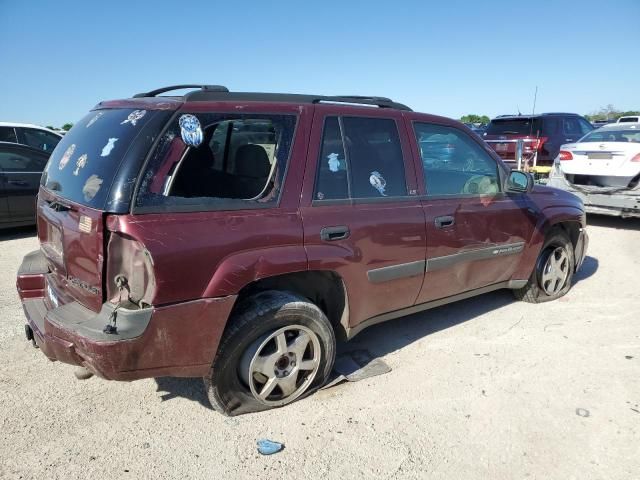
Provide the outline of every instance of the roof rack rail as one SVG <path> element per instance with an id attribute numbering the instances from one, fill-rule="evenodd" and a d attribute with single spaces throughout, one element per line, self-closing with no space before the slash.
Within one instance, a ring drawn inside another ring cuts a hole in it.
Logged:
<path id="1" fill-rule="evenodd" d="M 227 93 L 229 92 L 228 88 L 220 85 L 213 85 L 191 84 L 185 84 L 181 85 L 177 85 L 169 86 L 161 88 L 147 92 L 135 94 L 132 98 L 154 97 L 159 95 L 170 91 L 190 88 L 194 88 L 199 89 L 202 91 L 206 91 L 223 92 Z"/>
<path id="2" fill-rule="evenodd" d="M 382 108 L 390 108 L 408 111 L 413 111 L 409 107 L 385 97 L 373 96 L 346 95 L 332 96 L 301 94 L 275 93 L 241 92 L 230 92 L 227 87 L 216 85 L 185 84 L 166 87 L 143 93 L 136 94 L 133 98 L 154 97 L 169 91 L 184 89 L 195 89 L 181 96 L 184 101 L 249 101 L 307 103 L 340 103 L 376 106 Z"/>
<path id="3" fill-rule="evenodd" d="M 408 106 L 394 101 L 386 97 L 372 96 L 346 95 L 342 95 L 338 96 L 321 96 L 314 100 L 313 103 L 331 102 L 340 103 L 348 103 L 368 105 L 377 106 L 381 108 L 393 108 L 401 110 L 412 111 Z"/>

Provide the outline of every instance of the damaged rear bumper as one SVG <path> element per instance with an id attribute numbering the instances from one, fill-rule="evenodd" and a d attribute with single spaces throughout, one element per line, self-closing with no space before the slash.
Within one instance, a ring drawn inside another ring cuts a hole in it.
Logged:
<path id="1" fill-rule="evenodd" d="M 595 191 L 590 192 L 586 189 L 579 189 L 568 182 L 562 177 L 553 176 L 549 180 L 547 185 L 553 187 L 568 191 L 580 198 L 583 202 L 587 213 L 600 214 L 624 217 L 640 217 L 640 189 L 617 190 L 610 193 L 606 193 Z"/>
<path id="2" fill-rule="evenodd" d="M 159 307 L 151 307 L 139 310 L 119 310 L 117 320 L 118 330 L 116 334 L 106 334 L 102 331 L 114 306 L 105 304 L 100 312 L 95 312 L 73 301 L 55 307 L 47 296 L 47 264 L 38 257 L 39 251 L 27 255 L 18 273 L 17 286 L 27 320 L 26 336 L 51 360 L 85 367 L 94 374 L 110 380 L 132 380 L 151 377 L 166 376 L 197 377 L 208 373 L 228 317 L 235 302 L 236 296 L 203 299 Z"/>

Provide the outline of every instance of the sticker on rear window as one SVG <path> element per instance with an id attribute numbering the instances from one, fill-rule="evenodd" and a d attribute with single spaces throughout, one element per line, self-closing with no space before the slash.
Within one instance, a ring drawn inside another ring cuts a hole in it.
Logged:
<path id="1" fill-rule="evenodd" d="M 179 120 L 179 124 L 181 131 L 181 136 L 184 143 L 189 146 L 197 147 L 203 142 L 203 133 L 198 119 L 194 115 L 188 114 L 183 114 Z"/>
<path id="2" fill-rule="evenodd" d="M 140 120 L 146 114 L 146 110 L 133 110 L 135 111 L 131 112 L 125 120 L 121 122 L 121 124 L 125 124 L 130 123 L 134 126 L 136 126 L 138 120 Z"/>
<path id="3" fill-rule="evenodd" d="M 103 157 L 105 157 L 109 155 L 113 149 L 118 138 L 109 138 L 107 144 L 102 148 L 101 155 Z"/>
<path id="4" fill-rule="evenodd" d="M 382 175 L 378 171 L 373 171 L 370 175 L 370 184 L 383 196 L 387 196 L 385 193 L 386 181 Z"/>
<path id="5" fill-rule="evenodd" d="M 86 202 L 88 202 L 92 200 L 98 192 L 103 182 L 103 180 L 96 175 L 92 174 L 87 180 L 84 185 L 82 191 Z"/>
<path id="6" fill-rule="evenodd" d="M 90 119 L 86 126 L 86 128 L 87 128 L 93 125 L 104 113 L 102 112 L 98 112 L 95 116 Z"/>
<path id="7" fill-rule="evenodd" d="M 69 161 L 75 150 L 76 146 L 75 144 L 71 144 L 67 149 L 62 156 L 59 163 L 59 170 L 61 170 L 66 166 Z"/>
<path id="8" fill-rule="evenodd" d="M 73 175 L 77 176 L 79 173 L 80 169 L 84 168 L 87 164 L 88 158 L 87 154 L 84 154 L 80 156 L 76 162 L 76 167 L 74 171 L 73 170 Z"/>

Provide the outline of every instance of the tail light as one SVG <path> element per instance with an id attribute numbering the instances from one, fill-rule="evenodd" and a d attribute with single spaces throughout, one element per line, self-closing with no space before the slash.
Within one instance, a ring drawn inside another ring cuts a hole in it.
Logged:
<path id="1" fill-rule="evenodd" d="M 562 149 L 559 153 L 559 158 L 562 162 L 563 161 L 573 160 L 573 156 L 571 152 L 563 150 Z"/>
<path id="2" fill-rule="evenodd" d="M 155 292 L 156 286 L 152 259 L 148 251 L 143 244 L 128 236 L 119 232 L 115 232 L 110 235 L 107 250 L 107 260 L 106 277 L 107 298 L 110 302 L 115 303 L 128 300 L 142 308 L 151 304 Z"/>
<path id="3" fill-rule="evenodd" d="M 631 158 L 631 162 L 640 162 L 640 153 L 637 154 L 633 157 Z"/>

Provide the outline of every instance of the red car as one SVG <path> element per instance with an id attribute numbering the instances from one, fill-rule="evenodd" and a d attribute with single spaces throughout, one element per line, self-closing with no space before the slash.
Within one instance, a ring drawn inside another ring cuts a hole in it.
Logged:
<path id="1" fill-rule="evenodd" d="M 558 298 L 567 292 L 586 251 L 585 213 L 579 198 L 562 191 L 534 185 L 529 174 L 509 171 L 496 154 L 460 122 L 421 113 L 385 98 L 239 93 L 216 86 L 204 86 L 181 97 L 158 96 L 172 87 L 100 104 L 73 127 L 56 148 L 43 175 L 38 200 L 38 230 L 40 249 L 27 255 L 18 273 L 17 285 L 27 318 L 26 335 L 50 359 L 77 365 L 108 380 L 128 380 L 160 376 L 204 377 L 212 407 L 229 416 L 284 405 L 316 390 L 328 378 L 334 362 L 336 338 L 349 339 L 370 325 L 497 289 L 512 289 L 517 297 L 534 303 Z M 444 135 L 455 147 L 455 156 L 444 162 L 423 161 L 419 144 Z"/>

